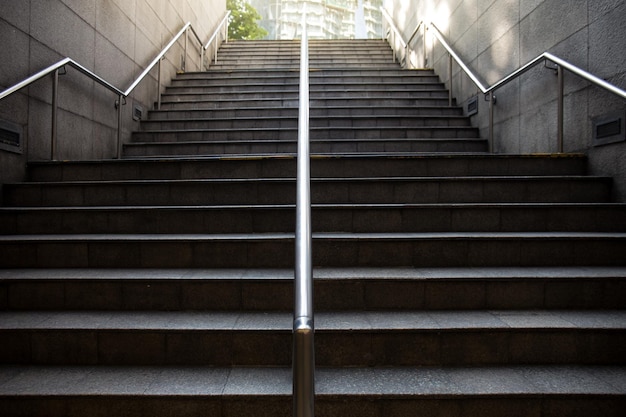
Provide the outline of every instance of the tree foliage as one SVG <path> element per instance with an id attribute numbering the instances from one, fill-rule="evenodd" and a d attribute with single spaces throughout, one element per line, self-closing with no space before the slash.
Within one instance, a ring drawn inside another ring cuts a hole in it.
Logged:
<path id="1" fill-rule="evenodd" d="M 265 29 L 259 26 L 257 22 L 261 17 L 257 10 L 249 4 L 243 0 L 227 0 L 227 7 L 231 12 L 229 19 L 229 28 L 228 33 L 229 39 L 236 39 L 247 40 L 260 39 L 266 36 L 268 33 Z"/>

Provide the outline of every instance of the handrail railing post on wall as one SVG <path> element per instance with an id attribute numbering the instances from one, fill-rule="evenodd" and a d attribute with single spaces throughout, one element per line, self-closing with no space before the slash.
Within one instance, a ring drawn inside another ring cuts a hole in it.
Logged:
<path id="1" fill-rule="evenodd" d="M 448 73 L 449 87 L 448 102 L 450 107 L 452 106 L 453 96 L 453 79 L 452 81 L 453 73 L 453 60 L 452 56 L 448 53 Z"/>
<path id="2" fill-rule="evenodd" d="M 563 144 L 564 126 L 564 71 L 563 67 L 557 65 L 558 87 L 558 116 L 557 127 L 558 131 L 557 136 L 557 148 L 559 153 L 562 153 L 564 148 Z"/>
<path id="3" fill-rule="evenodd" d="M 51 148 L 50 153 L 52 161 L 56 159 L 57 147 L 58 90 L 59 76 L 59 70 L 67 65 L 71 66 L 84 75 L 90 78 L 117 95 L 118 99 L 116 103 L 118 121 L 117 126 L 117 157 L 121 158 L 121 149 L 122 115 L 121 106 L 125 104 L 125 100 L 154 67 L 158 64 L 157 110 L 161 104 L 160 86 L 161 82 L 161 61 L 164 56 L 183 34 L 185 34 L 185 50 L 182 65 L 185 71 L 187 56 L 187 46 L 190 29 L 204 52 L 211 41 L 205 47 L 189 21 L 161 51 L 156 57 L 124 92 L 72 59 L 67 57 L 12 86 L 0 92 L 0 100 L 5 98 L 39 80 L 51 74 L 53 75 L 51 122 Z M 226 15 L 216 29 L 212 39 L 223 30 L 227 30 L 228 19 L 230 10 Z M 203 58 L 200 65 L 202 69 Z"/>
<path id="4" fill-rule="evenodd" d="M 228 36 L 229 18 L 231 14 L 231 10 L 228 10 L 224 18 L 221 20 L 212 36 L 210 37 L 208 41 L 202 48 L 202 65 L 204 65 L 204 60 L 205 52 L 214 42 L 213 51 L 213 59 L 216 64 L 218 57 L 219 39 L 220 35 L 225 42 L 229 41 L 228 40 Z"/>
<path id="5" fill-rule="evenodd" d="M 52 96 L 51 121 L 51 160 L 55 160 L 56 158 L 57 124 L 58 110 L 58 96 L 59 74 L 59 68 L 56 68 L 53 73 Z"/>
<path id="6" fill-rule="evenodd" d="M 489 118 L 488 143 L 489 153 L 493 153 L 495 148 L 494 143 L 494 109 L 495 105 L 496 97 L 493 90 L 488 92 L 489 112 Z"/>
<path id="7" fill-rule="evenodd" d="M 188 46 L 189 32 L 189 28 L 188 26 L 185 32 L 184 51 L 184 52 L 181 71 L 186 72 L 187 54 Z"/>
<path id="8" fill-rule="evenodd" d="M 489 102 L 489 144 L 491 152 L 493 152 L 494 146 L 494 107 L 496 103 L 495 90 L 507 84 L 525 73 L 538 64 L 544 62 L 549 61 L 553 63 L 557 66 L 558 83 L 557 114 L 557 151 L 562 154 L 564 147 L 564 70 L 567 70 L 573 74 L 626 100 L 626 91 L 617 87 L 594 75 L 562 59 L 547 52 L 543 53 L 503 78 L 489 87 L 485 87 L 446 41 L 441 33 L 435 25 L 431 22 L 428 28 L 432 28 L 435 36 L 440 43 L 448 52 L 452 56 L 459 66 L 485 96 Z"/>
<path id="9" fill-rule="evenodd" d="M 161 78 L 161 65 L 162 59 L 159 59 L 157 66 L 157 103 L 156 110 L 160 110 L 161 106 L 161 96 L 160 92 Z"/>
<path id="10" fill-rule="evenodd" d="M 313 417 L 314 413 L 315 380 L 313 297 L 312 258 L 312 240 L 310 186 L 309 113 L 309 81 L 308 68 L 309 64 L 307 31 L 306 24 L 306 11 L 304 11 L 302 21 L 302 32 L 300 62 L 300 84 L 298 134 L 296 210 L 295 257 L 295 274 L 294 291 L 295 299 L 293 327 L 293 417 Z"/>
<path id="11" fill-rule="evenodd" d="M 481 92 L 489 102 L 489 146 L 490 152 L 494 152 L 494 109 L 496 101 L 495 91 L 509 82 L 525 73 L 539 63 L 549 61 L 555 64 L 558 77 L 558 93 L 557 148 L 559 153 L 563 153 L 564 145 L 564 69 L 571 73 L 626 100 L 626 91 L 617 87 L 598 77 L 552 54 L 545 52 L 489 87 L 484 86 L 477 77 L 447 42 L 445 38 L 432 21 L 423 30 L 432 30 L 434 36 L 448 53 L 449 59 L 448 65 L 449 81 L 449 104 L 452 105 L 452 60 L 456 61 L 457 64 Z M 396 27 L 391 16 L 384 7 L 381 7 L 382 14 L 395 36 L 396 32 L 400 38 L 400 42 L 405 45 L 399 31 Z M 426 35 L 424 31 L 424 59 L 426 65 Z M 392 46 L 395 55 L 395 41 Z M 419 29 L 419 24 L 414 33 Z"/>
<path id="12" fill-rule="evenodd" d="M 122 151 L 122 129 L 123 121 L 122 104 L 125 97 L 121 94 L 117 97 L 119 97 L 119 102 L 117 110 L 117 159 L 121 159 Z"/>

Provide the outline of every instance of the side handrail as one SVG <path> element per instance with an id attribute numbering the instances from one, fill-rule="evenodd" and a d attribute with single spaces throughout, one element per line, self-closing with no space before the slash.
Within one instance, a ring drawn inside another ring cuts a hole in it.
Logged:
<path id="1" fill-rule="evenodd" d="M 103 86 L 113 92 L 119 95 L 124 94 L 124 92 L 84 67 L 72 59 L 67 57 L 32 75 L 24 80 L 5 90 L 0 93 L 0 100 L 1 100 L 42 78 L 68 65 L 73 67 L 82 73 L 90 77 Z"/>
<path id="2" fill-rule="evenodd" d="M 188 35 L 190 29 L 198 43 L 202 46 L 202 42 L 189 21 L 183 27 L 162 50 L 144 70 L 123 94 L 127 97 L 157 64 L 160 68 L 160 63 L 165 55 L 182 36 L 184 34 L 186 35 L 185 44 L 185 51 L 182 70 L 185 71 L 187 51 Z M 159 74 L 160 77 L 160 70 Z"/>
<path id="3" fill-rule="evenodd" d="M 217 52 L 219 48 L 219 39 L 218 34 L 224 42 L 228 42 L 228 32 L 229 20 L 231 13 L 229 9 L 225 16 L 219 24 L 213 34 L 207 42 L 202 49 L 202 53 L 201 62 L 204 63 L 204 55 L 206 50 L 213 44 L 214 62 L 217 63 Z"/>
<path id="4" fill-rule="evenodd" d="M 310 182 L 309 116 L 309 60 L 306 21 L 306 11 L 302 19 L 302 33 L 300 59 L 299 125 L 298 133 L 296 216 L 295 249 L 295 303 L 293 323 L 293 413 L 295 417 L 314 417 L 314 397 L 315 393 L 314 380 L 315 365 L 314 354 L 313 280 L 312 275 L 312 238 L 311 215 Z"/>
<path id="5" fill-rule="evenodd" d="M 393 55 L 392 58 L 393 62 L 396 62 L 396 52 L 395 45 L 396 41 L 399 41 L 406 53 L 408 46 L 404 40 L 401 33 L 395 24 L 392 17 L 385 8 L 381 6 L 382 15 L 387 22 L 391 30 L 392 40 L 390 43 L 392 44 L 392 51 Z"/>
<path id="6" fill-rule="evenodd" d="M 449 79 L 451 79 L 452 67 L 451 63 L 453 59 L 484 95 L 488 98 L 489 104 L 489 142 L 490 150 L 493 151 L 494 129 L 493 122 L 494 114 L 494 106 L 496 102 L 495 91 L 525 73 L 538 64 L 548 61 L 556 64 L 556 68 L 550 68 L 557 71 L 559 88 L 558 96 L 557 127 L 557 146 L 558 152 L 563 152 L 564 118 L 564 69 L 583 79 L 612 93 L 626 100 L 626 91 L 621 89 L 610 83 L 578 67 L 563 59 L 548 52 L 544 52 L 521 67 L 495 83 L 489 87 L 484 86 L 475 75 L 447 42 L 444 36 L 434 23 L 430 22 L 428 29 L 432 29 L 434 35 L 448 53 L 450 58 L 449 71 Z M 450 95 L 452 95 L 452 88 L 450 84 Z"/>
<path id="7" fill-rule="evenodd" d="M 183 66 L 181 70 L 185 71 L 189 33 L 191 32 L 204 53 L 205 48 L 193 26 L 188 22 L 182 28 L 162 50 L 126 90 L 122 90 L 72 59 L 67 57 L 8 88 L 0 93 L 1 100 L 47 76 L 53 73 L 52 104 L 51 139 L 51 159 L 56 160 L 57 119 L 58 109 L 58 85 L 60 70 L 69 65 L 117 95 L 118 99 L 115 103 L 117 111 L 117 159 L 121 158 L 122 142 L 121 138 L 122 130 L 122 107 L 126 99 L 149 73 L 154 67 L 158 65 L 158 80 L 157 85 L 161 85 L 161 62 L 167 52 L 185 35 Z M 216 30 L 211 39 L 226 25 L 227 30 L 229 11 Z M 160 91 L 157 91 L 157 109 L 160 109 L 161 98 Z M 205 56 L 201 54 L 201 67 Z"/>
<path id="8" fill-rule="evenodd" d="M 557 67 L 547 67 L 557 71 L 558 79 L 558 99 L 557 144 L 558 152 L 563 152 L 564 96 L 564 69 L 575 75 L 626 100 L 626 91 L 590 73 L 563 59 L 548 52 L 544 52 L 515 71 L 488 87 L 483 84 L 478 77 L 465 63 L 450 45 L 440 30 L 431 22 L 426 26 L 422 20 L 412 33 L 409 43 L 404 41 L 391 16 L 385 8 L 381 7 L 383 15 L 405 49 L 405 55 L 408 56 L 410 44 L 423 24 L 424 30 L 431 30 L 434 36 L 447 52 L 449 57 L 448 72 L 449 79 L 452 80 L 452 62 L 455 62 L 482 93 L 489 102 L 489 150 L 493 152 L 494 132 L 494 107 L 496 102 L 495 91 L 539 64 L 548 61 L 552 62 Z M 449 104 L 451 105 L 453 96 L 452 83 L 449 84 Z M 424 56 L 426 56 L 426 37 L 424 33 Z M 408 58 L 405 58 L 406 65 L 410 65 Z M 391 45 L 394 50 L 394 62 L 395 60 L 395 45 Z"/>
<path id="9" fill-rule="evenodd" d="M 405 41 L 401 33 L 395 24 L 392 17 L 386 9 L 382 5 L 380 9 L 384 18 L 391 29 L 393 36 L 391 42 L 392 43 L 393 61 L 396 61 L 395 41 L 397 40 L 401 45 L 404 51 L 404 66 L 407 70 L 412 68 L 410 57 L 411 45 L 414 39 L 423 27 L 425 33 L 425 21 L 420 21 L 410 36 L 408 41 Z M 426 51 L 426 37 L 423 35 L 423 50 Z M 424 66 L 426 65 L 424 57 Z M 400 59 L 397 61 L 401 63 Z"/>

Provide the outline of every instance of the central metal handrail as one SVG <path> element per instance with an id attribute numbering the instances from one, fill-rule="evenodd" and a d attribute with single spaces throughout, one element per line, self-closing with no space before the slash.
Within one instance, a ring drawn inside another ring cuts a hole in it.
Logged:
<path id="1" fill-rule="evenodd" d="M 293 323 L 293 413 L 295 417 L 314 417 L 314 397 L 315 393 L 314 380 L 315 365 L 314 356 L 313 282 L 312 273 L 312 239 L 310 185 L 309 107 L 309 67 L 308 44 L 306 22 L 306 11 L 302 19 L 302 33 L 300 59 L 299 123 L 298 136 L 296 222 L 295 243 L 295 303 Z"/>
<path id="2" fill-rule="evenodd" d="M 115 86 L 69 57 L 65 58 L 1 92 L 0 96 L 1 100 L 45 77 L 53 74 L 51 132 L 51 159 L 56 160 L 57 119 L 58 107 L 58 91 L 59 71 L 69 65 L 112 92 L 118 96 L 115 105 L 117 109 L 117 159 L 121 157 L 122 142 L 121 138 L 122 126 L 122 107 L 126 99 L 153 69 L 158 65 L 157 85 L 161 86 L 161 62 L 168 51 L 185 35 L 184 50 L 182 70 L 186 69 L 187 50 L 189 34 L 191 32 L 202 50 L 201 61 L 201 68 L 204 60 L 204 51 L 224 28 L 227 32 L 229 11 L 219 24 L 209 42 L 204 46 L 198 35 L 189 21 L 182 28 L 125 91 Z M 157 94 L 157 109 L 160 109 L 161 97 L 160 90 Z"/>

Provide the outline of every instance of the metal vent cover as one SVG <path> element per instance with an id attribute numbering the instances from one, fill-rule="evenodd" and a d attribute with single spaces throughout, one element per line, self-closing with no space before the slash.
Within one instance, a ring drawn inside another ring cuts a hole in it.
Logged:
<path id="1" fill-rule="evenodd" d="M 622 112 L 612 112 L 604 115 L 593 118 L 592 123 L 593 145 L 598 146 L 624 141 L 626 140 L 626 131 L 625 127 L 626 113 Z"/>
<path id="2" fill-rule="evenodd" d="M 467 115 L 470 116 L 474 115 L 478 113 L 478 98 L 477 96 L 473 96 L 467 100 Z"/>
<path id="3" fill-rule="evenodd" d="M 23 130 L 21 126 L 11 122 L 0 120 L 0 149 L 16 153 L 23 153 L 23 146 L 22 142 Z"/>
<path id="4" fill-rule="evenodd" d="M 133 120 L 138 121 L 142 120 L 143 116 L 143 108 L 139 105 L 135 104 L 133 108 Z"/>

